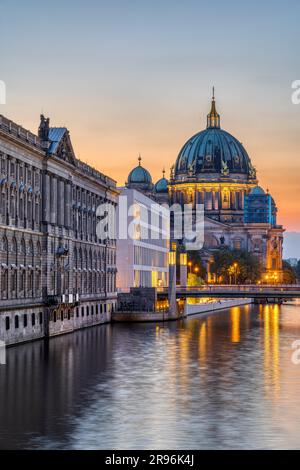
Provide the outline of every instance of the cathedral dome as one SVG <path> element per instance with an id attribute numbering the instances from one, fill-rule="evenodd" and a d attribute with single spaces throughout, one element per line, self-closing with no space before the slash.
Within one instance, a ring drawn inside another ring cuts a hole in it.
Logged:
<path id="1" fill-rule="evenodd" d="M 265 195 L 265 191 L 259 186 L 257 186 L 253 188 L 252 189 L 250 192 L 251 195 Z"/>
<path id="2" fill-rule="evenodd" d="M 256 180 L 256 172 L 246 151 L 241 142 L 233 136 L 220 128 L 220 117 L 216 110 L 215 99 L 213 95 L 211 110 L 207 118 L 207 128 L 193 136 L 185 143 L 178 156 L 174 170 L 174 176 L 175 180 L 185 179 L 186 176 L 204 179 L 209 175 L 214 178 L 217 177 L 224 177 L 238 179 Z"/>
<path id="3" fill-rule="evenodd" d="M 129 175 L 127 185 L 137 184 L 138 185 L 147 185 L 151 186 L 152 184 L 152 179 L 150 174 L 148 170 L 147 170 L 141 166 L 141 157 L 139 157 L 139 165 L 132 170 Z"/>
<path id="4" fill-rule="evenodd" d="M 165 171 L 163 171 L 163 178 L 157 181 L 154 188 L 156 193 L 168 193 L 168 181 L 165 177 Z"/>

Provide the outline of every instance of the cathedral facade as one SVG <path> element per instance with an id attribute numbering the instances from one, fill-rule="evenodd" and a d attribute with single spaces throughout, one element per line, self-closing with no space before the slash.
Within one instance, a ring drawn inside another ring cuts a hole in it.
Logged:
<path id="1" fill-rule="evenodd" d="M 34 134 L 0 115 L 0 340 L 10 344 L 69 332 L 79 328 L 110 321 L 110 316 L 116 304 L 116 240 L 98 240 L 96 233 L 97 216 L 95 211 L 102 202 L 116 206 L 118 194 L 115 181 L 77 159 L 74 152 L 68 130 L 64 128 L 50 127 L 49 120 L 42 116 L 38 134 Z"/>
<path id="2" fill-rule="evenodd" d="M 146 192 L 159 202 L 168 202 L 170 206 L 177 204 L 181 205 L 190 204 L 195 208 L 198 203 L 204 205 L 205 221 L 204 246 L 200 253 L 203 261 L 206 265 L 208 276 L 207 280 L 211 282 L 215 280 L 210 273 L 210 268 L 213 258 L 214 251 L 225 247 L 230 249 L 245 250 L 255 254 L 259 259 L 263 267 L 263 282 L 280 282 L 282 278 L 282 259 L 283 227 L 277 224 L 277 208 L 271 195 L 258 186 L 256 170 L 247 152 L 239 140 L 221 128 L 220 117 L 216 108 L 216 102 L 213 96 L 210 112 L 207 117 L 207 127 L 190 138 L 181 149 L 175 163 L 172 167 L 169 181 L 164 177 L 153 185 L 150 173 L 140 165 L 129 174 L 127 186 L 131 186 L 133 179 L 136 188 Z"/>

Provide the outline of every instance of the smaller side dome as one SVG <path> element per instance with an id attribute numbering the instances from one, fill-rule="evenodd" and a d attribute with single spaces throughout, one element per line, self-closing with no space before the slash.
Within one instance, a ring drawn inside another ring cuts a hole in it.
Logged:
<path id="1" fill-rule="evenodd" d="M 165 170 L 163 170 L 163 176 L 160 180 L 159 179 L 155 185 L 154 189 L 156 193 L 168 193 L 168 181 L 165 177 Z"/>
<path id="2" fill-rule="evenodd" d="M 150 189 L 153 187 L 152 180 L 151 176 L 148 170 L 147 170 L 141 166 L 141 161 L 142 159 L 140 155 L 138 159 L 139 162 L 138 166 L 133 169 L 129 174 L 128 179 L 126 185 L 128 187 L 136 188 L 141 187 L 141 189 Z"/>
<path id="3" fill-rule="evenodd" d="M 265 195 L 265 191 L 259 186 L 257 186 L 253 188 L 252 189 L 250 193 L 252 195 Z"/>

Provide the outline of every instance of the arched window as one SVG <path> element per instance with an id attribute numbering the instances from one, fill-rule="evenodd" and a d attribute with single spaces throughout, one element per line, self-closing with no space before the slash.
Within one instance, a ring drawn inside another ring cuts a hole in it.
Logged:
<path id="1" fill-rule="evenodd" d="M 16 269 L 12 269 L 14 270 L 11 273 L 11 284 L 10 288 L 14 296 L 16 295 L 17 285 L 17 273 Z"/>
<path id="2" fill-rule="evenodd" d="M 18 329 L 19 327 L 19 317 L 17 314 L 15 317 L 15 329 Z"/>
<path id="3" fill-rule="evenodd" d="M 26 255 L 26 244 L 24 239 L 22 239 L 21 242 L 21 251 L 22 255 Z"/>
<path id="4" fill-rule="evenodd" d="M 1 275 L 1 295 L 2 299 L 3 299 L 7 298 L 8 288 L 8 269 L 3 269 Z"/>
<path id="5" fill-rule="evenodd" d="M 79 251 L 79 268 L 82 268 L 82 260 L 83 262 L 82 257 L 82 248 L 80 248 Z"/>
<path id="6" fill-rule="evenodd" d="M 15 218 L 16 207 L 15 203 L 16 199 L 15 194 L 15 190 L 12 188 L 10 191 L 10 212 L 9 214 L 11 218 Z"/>
<path id="7" fill-rule="evenodd" d="M 36 321 L 35 314 L 36 313 L 32 313 L 32 326 L 35 326 Z"/>
<path id="8" fill-rule="evenodd" d="M 40 271 L 37 271 L 36 274 L 36 287 L 35 285 L 36 291 L 36 295 L 39 295 L 39 293 L 41 286 L 41 275 Z"/>
<path id="9" fill-rule="evenodd" d="M 4 236 L 2 239 L 2 244 L 1 248 L 3 252 L 8 253 L 8 242 L 6 237 Z"/>
<path id="10" fill-rule="evenodd" d="M 34 254 L 34 249 L 33 242 L 31 239 L 29 242 L 29 251 L 28 249 L 29 255 L 33 256 Z"/>
<path id="11" fill-rule="evenodd" d="M 20 285 L 19 287 L 21 292 L 23 292 L 25 288 L 25 270 L 23 269 L 20 274 Z"/>
<path id="12" fill-rule="evenodd" d="M 41 245 L 39 241 L 38 240 L 36 247 L 37 247 L 36 249 L 36 253 L 39 258 L 41 255 Z"/>
<path id="13" fill-rule="evenodd" d="M 12 240 L 11 249 L 12 252 L 14 256 L 13 255 L 14 261 L 16 264 L 17 262 L 17 250 L 18 252 L 17 246 L 17 242 L 15 236 Z"/>
<path id="14" fill-rule="evenodd" d="M 35 216 L 34 214 L 36 224 L 39 224 L 40 220 L 40 202 L 39 197 L 36 197 L 35 202 Z"/>
<path id="15" fill-rule="evenodd" d="M 27 199 L 27 217 L 28 223 L 31 223 L 32 221 L 32 195 L 30 194 L 28 194 Z"/>
<path id="16" fill-rule="evenodd" d="M 28 288 L 30 295 L 32 295 L 33 287 L 33 272 L 31 269 L 28 275 Z"/>
<path id="17" fill-rule="evenodd" d="M 19 203 L 19 218 L 23 223 L 24 217 L 24 194 L 22 193 L 20 194 Z"/>
<path id="18" fill-rule="evenodd" d="M 73 256 L 74 262 L 74 266 L 75 268 L 79 267 L 77 266 L 78 260 L 78 256 L 77 249 L 75 246 L 74 250 L 74 254 Z"/>
<path id="19" fill-rule="evenodd" d="M 12 240 L 12 253 L 16 254 L 17 252 L 17 242 L 15 236 Z"/>

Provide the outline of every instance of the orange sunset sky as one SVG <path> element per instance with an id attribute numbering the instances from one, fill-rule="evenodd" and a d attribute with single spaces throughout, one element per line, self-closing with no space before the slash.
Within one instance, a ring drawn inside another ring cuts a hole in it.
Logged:
<path id="1" fill-rule="evenodd" d="M 4 0 L 6 18 L 0 18 L 0 35 L 2 46 L 7 40 L 7 47 L 2 47 L 0 77 L 7 85 L 7 104 L 0 106 L 0 113 L 37 133 L 40 112 L 50 117 L 51 125 L 68 127 L 77 156 L 117 180 L 118 184 L 123 185 L 129 172 L 137 163 L 137 157 L 141 152 L 144 166 L 151 172 L 154 182 L 161 177 L 162 167 L 166 168 L 168 175 L 180 149 L 189 137 L 205 127 L 210 104 L 212 85 L 216 87 L 217 109 L 221 116 L 221 127 L 236 136 L 244 145 L 257 169 L 260 185 L 270 190 L 279 208 L 279 221 L 290 231 L 300 231 L 300 180 L 299 175 L 300 107 L 291 103 L 292 82 L 300 77 L 299 54 L 295 54 L 295 45 L 299 39 L 298 21 L 300 10 L 299 2 L 291 1 L 289 10 L 286 2 L 249 2 L 247 6 L 235 1 L 212 3 L 190 0 L 183 2 L 112 1 L 60 2 L 55 0 L 49 5 L 33 0 L 13 8 L 12 3 Z M 17 33 L 10 34 L 12 27 Z"/>

